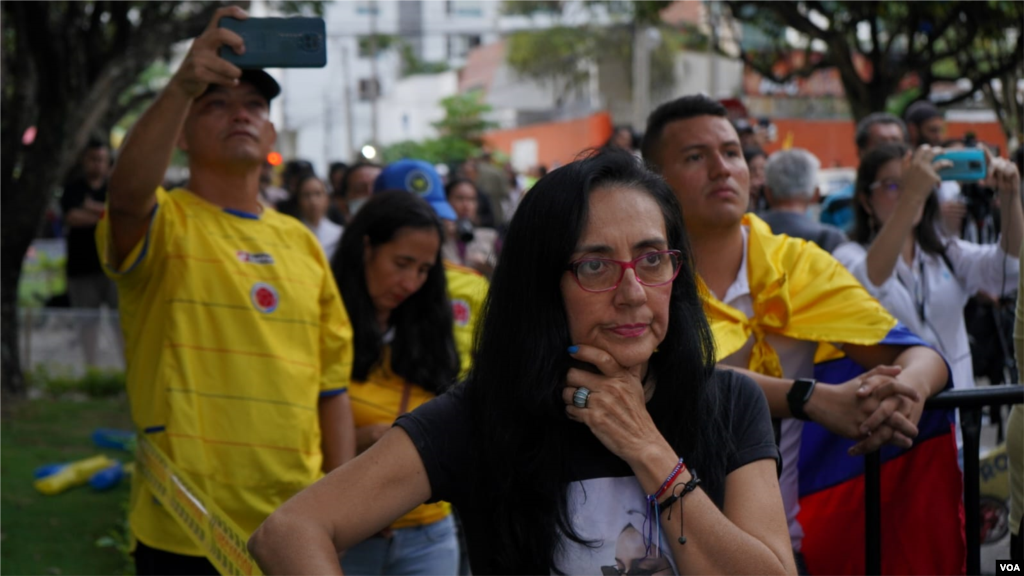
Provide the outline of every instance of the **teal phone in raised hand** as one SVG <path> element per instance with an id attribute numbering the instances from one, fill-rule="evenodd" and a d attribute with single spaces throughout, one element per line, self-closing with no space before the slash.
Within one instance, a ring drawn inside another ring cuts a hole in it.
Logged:
<path id="1" fill-rule="evenodd" d="M 219 20 L 219 26 L 233 31 L 241 36 L 245 45 L 245 54 L 238 55 L 229 46 L 222 46 L 219 51 L 220 56 L 242 69 L 271 68 L 314 68 L 327 66 L 325 22 L 322 18 L 304 17 L 276 18 L 250 18 L 243 20 L 226 17 Z"/>
<path id="2" fill-rule="evenodd" d="M 962 148 L 948 151 L 935 157 L 934 160 L 950 160 L 954 165 L 937 171 L 942 180 L 963 181 L 974 181 L 983 180 L 987 175 L 985 152 L 979 148 Z"/>

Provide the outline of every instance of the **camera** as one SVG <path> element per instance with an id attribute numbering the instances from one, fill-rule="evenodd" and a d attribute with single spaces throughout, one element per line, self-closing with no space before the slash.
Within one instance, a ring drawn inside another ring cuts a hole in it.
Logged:
<path id="1" fill-rule="evenodd" d="M 474 225 L 469 219 L 459 219 L 456 223 L 456 237 L 463 243 L 469 243 L 473 241 L 475 236 L 474 233 Z"/>

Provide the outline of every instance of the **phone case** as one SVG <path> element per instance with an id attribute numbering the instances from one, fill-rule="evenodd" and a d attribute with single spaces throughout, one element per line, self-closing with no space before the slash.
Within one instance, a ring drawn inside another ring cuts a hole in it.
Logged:
<path id="1" fill-rule="evenodd" d="M 287 18 L 251 18 L 244 20 L 225 17 L 220 20 L 219 26 L 234 31 L 242 37 L 245 44 L 245 53 L 241 55 L 235 53 L 230 47 L 221 46 L 219 56 L 243 69 L 261 68 L 313 68 L 326 66 L 327 61 L 325 23 L 322 18 L 297 17 Z"/>
<path id="2" fill-rule="evenodd" d="M 945 159 L 953 162 L 953 166 L 939 170 L 938 173 L 942 180 L 965 181 L 975 181 L 984 179 L 988 175 L 984 153 L 981 149 L 971 148 L 951 150 L 935 157 L 935 160 Z"/>

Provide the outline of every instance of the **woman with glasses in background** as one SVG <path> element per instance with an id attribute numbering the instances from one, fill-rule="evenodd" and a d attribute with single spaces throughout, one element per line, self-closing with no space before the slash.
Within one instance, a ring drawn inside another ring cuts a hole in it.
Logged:
<path id="1" fill-rule="evenodd" d="M 460 511 L 473 573 L 652 574 L 670 566 L 674 573 L 796 574 L 777 478 L 778 456 L 764 395 L 747 376 L 715 369 L 712 335 L 703 310 L 678 202 L 665 182 L 623 151 L 604 151 L 557 169 L 540 180 L 516 211 L 493 279 L 471 371 L 466 381 L 399 420 L 372 448 L 283 505 L 253 536 L 249 545 L 265 573 L 338 573 L 337 553 L 385 527 L 396 517 L 425 501 L 448 500 Z M 642 558 L 619 558 L 620 536 L 631 525 L 643 542 Z M 639 523 L 630 510 L 644 511 Z"/>
<path id="2" fill-rule="evenodd" d="M 940 182 L 939 171 L 952 165 L 948 159 L 935 160 L 944 150 L 924 145 L 911 154 L 903 144 L 887 144 L 867 153 L 859 166 L 855 188 L 855 225 L 853 241 L 838 247 L 833 254 L 889 312 L 916 334 L 937 348 L 950 364 L 955 388 L 974 387 L 971 353 L 962 311 L 970 296 L 981 290 L 998 295 L 1014 289 L 1018 280 L 1023 217 L 1020 196 L 1020 176 L 1014 164 L 999 158 L 988 158 L 989 174 L 994 181 L 1002 208 L 1001 223 L 1002 236 L 998 244 L 979 245 L 953 237 L 944 237 L 940 231 L 939 206 L 934 190 Z"/>

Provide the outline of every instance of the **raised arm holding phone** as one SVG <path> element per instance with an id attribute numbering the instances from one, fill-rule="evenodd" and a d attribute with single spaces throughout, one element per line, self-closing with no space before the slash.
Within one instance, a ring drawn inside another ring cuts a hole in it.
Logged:
<path id="1" fill-rule="evenodd" d="M 242 70 L 217 55 L 222 45 L 244 54 L 242 37 L 217 25 L 224 16 L 244 21 L 248 15 L 236 6 L 218 10 L 206 29 L 194 42 L 178 71 L 128 135 L 110 179 L 107 212 L 97 231 L 98 249 L 106 271 L 119 285 L 122 326 L 126 339 L 128 390 L 134 424 L 179 467 L 181 471 L 247 533 L 253 531 L 279 504 L 355 454 L 355 437 L 347 390 L 352 362 L 351 327 L 325 257 L 316 239 L 300 222 L 264 208 L 258 200 L 260 168 L 277 137 L 268 108 L 281 89 L 270 75 L 259 69 Z M 134 476 L 129 522 L 138 545 L 135 551 L 137 573 L 215 573 L 177 520 L 152 497 L 141 473 Z M 190 179 L 185 187 L 168 191 L 160 186 L 176 145 L 188 155 Z"/>
<path id="2" fill-rule="evenodd" d="M 988 175 L 995 183 L 1001 206 L 1001 241 L 997 244 L 981 245 L 942 235 L 939 226 L 939 204 L 934 190 L 940 181 L 956 173 L 965 173 L 953 162 L 965 154 L 948 155 L 943 149 L 924 144 L 912 152 L 899 143 L 877 148 L 864 157 L 858 170 L 855 195 L 855 228 L 852 242 L 837 248 L 833 254 L 897 319 L 943 353 L 951 366 L 955 388 L 974 387 L 972 361 L 962 309 L 971 296 L 981 290 L 998 295 L 1013 289 L 1019 277 L 1019 253 L 1024 222 L 1020 196 L 1020 174 L 1010 161 L 975 151 L 973 164 L 981 164 L 976 176 Z"/>

